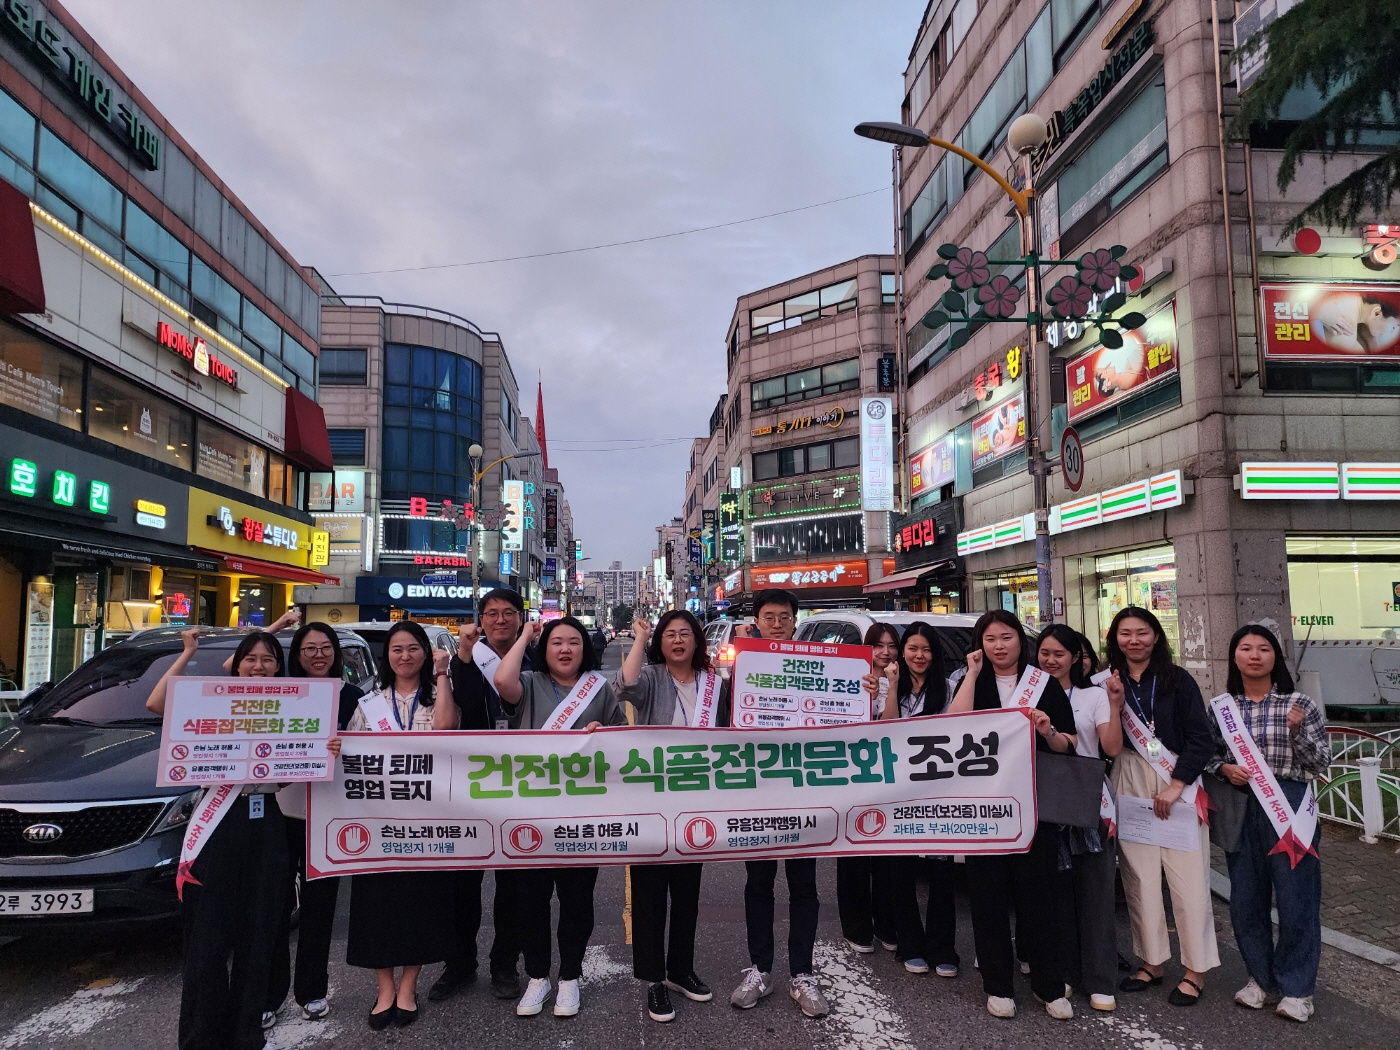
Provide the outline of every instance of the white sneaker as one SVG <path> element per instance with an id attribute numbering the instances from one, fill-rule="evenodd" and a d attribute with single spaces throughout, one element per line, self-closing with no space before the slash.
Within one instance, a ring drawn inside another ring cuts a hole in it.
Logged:
<path id="1" fill-rule="evenodd" d="M 329 1005 L 327 1000 L 323 999 L 317 999 L 309 1002 L 303 1005 L 302 1010 L 305 1019 L 312 1020 L 318 1020 L 323 1019 L 329 1014 Z"/>
<path id="2" fill-rule="evenodd" d="M 553 1009 L 554 1017 L 571 1017 L 577 1015 L 581 1003 L 580 984 L 578 979 L 566 980 L 561 978 Z"/>
<path id="3" fill-rule="evenodd" d="M 531 978 L 525 991 L 515 1008 L 518 1016 L 536 1016 L 542 1011 L 544 1003 L 548 1001 L 552 990 L 551 983 L 548 978 Z"/>
<path id="4" fill-rule="evenodd" d="M 872 954 L 875 950 L 874 944 L 863 944 L 850 938 L 845 938 L 845 942 L 852 951 L 859 954 Z"/>
<path id="5" fill-rule="evenodd" d="M 1043 1004 L 1048 1015 L 1057 1020 L 1065 1020 L 1072 1019 L 1074 1015 L 1073 1007 L 1067 998 L 1063 997 Z"/>
<path id="6" fill-rule="evenodd" d="M 1259 986 L 1255 980 L 1251 978 L 1245 986 L 1235 993 L 1234 1000 L 1237 1004 L 1256 1010 L 1261 1009 L 1266 1005 L 1267 995 L 1263 988 Z"/>
<path id="7" fill-rule="evenodd" d="M 793 976 L 790 983 L 790 995 L 806 1017 L 813 1018 L 825 1016 L 829 1011 L 829 1007 L 812 974 L 806 973 Z"/>
<path id="8" fill-rule="evenodd" d="M 890 952 L 893 952 L 897 950 L 897 944 L 876 938 L 878 942 L 883 949 Z"/>
<path id="9" fill-rule="evenodd" d="M 1276 1009 L 1278 1015 L 1292 1020 L 1299 1023 L 1306 1023 L 1314 1013 L 1313 997 L 1298 997 L 1286 996 L 1281 999 Z"/>
<path id="10" fill-rule="evenodd" d="M 772 993 L 773 985 L 770 973 L 760 971 L 756 966 L 751 966 L 745 970 L 743 979 L 731 996 L 731 1006 L 742 1009 L 749 1009 L 755 1006 L 760 999 Z"/>
<path id="11" fill-rule="evenodd" d="M 959 973 L 959 968 L 957 964 L 949 963 L 939 963 L 935 969 L 937 976 L 945 978 L 956 978 Z"/>
<path id="12" fill-rule="evenodd" d="M 930 969 L 929 965 L 924 959 L 915 957 L 904 961 L 903 965 L 907 972 L 917 974 L 921 974 L 928 973 Z"/>
<path id="13" fill-rule="evenodd" d="M 1096 993 L 1090 995 L 1090 1001 L 1091 1007 L 1095 1010 L 1105 1012 L 1112 1012 L 1116 1010 L 1116 996 Z"/>
<path id="14" fill-rule="evenodd" d="M 993 1016 L 1000 1018 L 1014 1018 L 1016 1011 L 1016 1007 L 1014 999 L 1008 997 L 988 996 L 987 1001 L 987 1012 Z"/>
<path id="15" fill-rule="evenodd" d="M 277 1024 L 278 1014 L 274 1011 L 264 1011 L 261 1015 L 261 1028 L 265 1031 L 269 1030 Z"/>

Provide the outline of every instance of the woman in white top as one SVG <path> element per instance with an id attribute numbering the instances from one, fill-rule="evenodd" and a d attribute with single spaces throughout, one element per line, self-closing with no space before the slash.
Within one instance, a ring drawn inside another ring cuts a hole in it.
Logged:
<path id="1" fill-rule="evenodd" d="M 367 1022 L 376 1031 L 395 1023 L 403 1027 L 417 1020 L 416 980 L 423 965 L 450 958 L 454 950 L 453 892 L 456 885 L 450 873 L 407 871 L 353 876 L 347 947 L 347 964 L 375 970 L 378 987 L 376 1002 Z M 388 703 L 396 731 L 419 732 L 457 729 L 458 715 L 448 671 L 449 654 L 442 650 L 434 651 L 422 627 L 411 620 L 395 624 L 386 636 L 384 662 L 380 669 L 380 688 L 366 700 L 379 696 Z M 351 733 L 372 729 L 362 707 L 353 714 L 346 728 Z M 402 967 L 402 977 L 395 986 L 395 967 Z"/>
<path id="2" fill-rule="evenodd" d="M 1059 872 L 1057 916 L 1061 919 L 1059 946 L 1065 984 L 1087 992 L 1094 1010 L 1111 1011 L 1116 1008 L 1117 957 L 1115 908 L 1116 844 L 1108 825 L 1102 818 L 1097 829 L 1067 828 L 1065 832 L 1072 869 Z M 1105 690 L 1092 684 L 1082 666 L 1082 636 L 1064 624 L 1048 626 L 1036 640 L 1037 665 L 1055 678 L 1067 694 L 1075 716 L 1077 754 L 1091 758 L 1116 758 L 1123 748 L 1121 701 L 1115 705 Z"/>

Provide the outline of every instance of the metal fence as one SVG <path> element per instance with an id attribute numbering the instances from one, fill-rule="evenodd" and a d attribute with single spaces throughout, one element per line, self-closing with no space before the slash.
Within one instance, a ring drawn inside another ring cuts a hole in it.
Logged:
<path id="1" fill-rule="evenodd" d="M 1400 840 L 1400 728 L 1377 734 L 1355 728 L 1331 726 L 1327 730 L 1332 756 L 1327 776 L 1316 783 L 1319 815 L 1324 819 L 1362 829 L 1362 841 L 1374 842 L 1381 838 Z"/>

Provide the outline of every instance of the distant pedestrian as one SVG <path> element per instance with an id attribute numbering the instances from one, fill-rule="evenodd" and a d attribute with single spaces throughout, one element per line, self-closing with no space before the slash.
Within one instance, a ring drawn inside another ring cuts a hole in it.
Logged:
<path id="1" fill-rule="evenodd" d="M 1225 706 L 1217 702 L 1215 723 L 1219 774 L 1242 791 L 1251 785 L 1244 823 L 1236 849 L 1226 855 L 1231 886 L 1230 915 L 1236 940 L 1251 979 L 1234 997 L 1237 1004 L 1260 1010 L 1273 996 L 1281 996 L 1275 1012 L 1301 1024 L 1311 1018 L 1321 950 L 1321 879 L 1318 849 L 1321 840 L 1311 782 L 1328 771 L 1330 751 L 1322 713 L 1316 701 L 1296 690 L 1277 639 L 1271 630 L 1256 624 L 1240 628 L 1231 639 L 1227 686 L 1233 723 L 1239 725 L 1258 768 L 1271 774 L 1293 814 L 1286 824 L 1266 811 L 1259 798 L 1266 786 L 1245 765 L 1239 741 L 1220 732 Z M 1291 852 L 1280 848 L 1280 828 L 1302 830 L 1302 839 L 1294 839 Z M 1271 907 L 1278 910 L 1278 932 L 1275 938 Z"/>

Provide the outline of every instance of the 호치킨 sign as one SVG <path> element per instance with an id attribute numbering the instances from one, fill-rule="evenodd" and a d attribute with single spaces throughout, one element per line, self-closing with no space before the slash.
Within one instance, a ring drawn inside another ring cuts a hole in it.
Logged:
<path id="1" fill-rule="evenodd" d="M 861 687 L 861 679 L 871 671 L 871 648 L 864 646 L 744 638 L 733 641 L 736 652 L 732 681 L 733 724 L 737 728 L 815 727 L 866 722 L 872 718 L 870 695 Z"/>
<path id="2" fill-rule="evenodd" d="M 340 682 L 332 679 L 294 678 L 174 678 L 169 682 L 162 734 L 157 785 L 178 787 L 224 783 L 256 783 L 324 780 L 334 776 L 334 765 L 325 744 L 335 733 Z"/>

